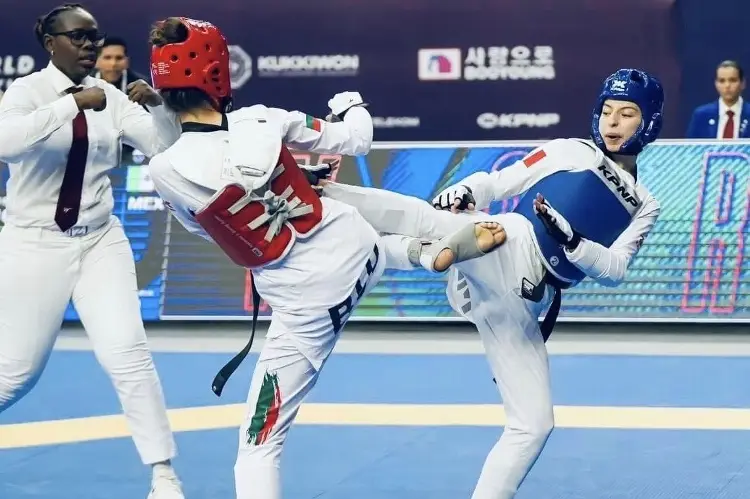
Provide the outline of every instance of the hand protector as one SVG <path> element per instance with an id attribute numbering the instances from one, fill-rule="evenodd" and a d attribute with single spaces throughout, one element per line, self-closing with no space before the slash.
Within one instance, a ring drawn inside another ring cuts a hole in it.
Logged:
<path id="1" fill-rule="evenodd" d="M 321 163 L 323 164 L 307 165 L 299 164 L 300 169 L 301 169 L 310 185 L 317 186 L 320 180 L 329 180 L 336 166 L 336 163 Z"/>
<path id="2" fill-rule="evenodd" d="M 454 210 L 458 211 L 471 210 L 475 209 L 476 202 L 471 189 L 464 185 L 454 185 L 445 189 L 437 196 L 433 199 L 432 204 L 435 208 L 443 210 Z"/>
<path id="3" fill-rule="evenodd" d="M 580 242 L 581 237 L 571 226 L 568 221 L 547 202 L 541 194 L 538 194 L 533 204 L 534 211 L 537 216 L 543 223 L 548 233 L 562 246 L 571 251 L 575 249 Z"/>
<path id="4" fill-rule="evenodd" d="M 358 106 L 364 107 L 368 105 L 363 100 L 359 92 L 343 92 L 337 94 L 327 102 L 332 114 L 328 116 L 334 119 L 328 121 L 334 121 L 335 119 L 342 120 L 347 111 L 353 107 Z"/>

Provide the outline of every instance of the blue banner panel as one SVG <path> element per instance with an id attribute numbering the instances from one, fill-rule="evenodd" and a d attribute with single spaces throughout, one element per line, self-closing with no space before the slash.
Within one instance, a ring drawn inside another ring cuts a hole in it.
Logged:
<path id="1" fill-rule="evenodd" d="M 616 288 L 607 288 L 588 281 L 564 293 L 561 320 L 601 320 L 632 321 L 645 320 L 750 321 L 750 267 L 743 261 L 748 235 L 750 160 L 750 142 L 696 143 L 659 142 L 645 150 L 639 168 L 639 178 L 661 203 L 662 211 L 656 227 L 633 262 L 626 282 Z M 126 226 L 136 256 L 145 319 L 246 319 L 252 313 L 249 273 L 235 267 L 216 247 L 187 232 L 169 215 L 156 195 L 144 165 L 134 160 L 113 173 L 118 215 Z M 463 144 L 379 144 L 364 158 L 344 158 L 339 181 L 387 189 L 429 200 L 444 187 L 474 172 L 502 169 L 514 163 L 538 143 L 513 143 Z M 445 297 L 445 277 L 420 271 L 404 272 L 388 271 L 370 296 L 363 301 L 354 318 L 385 320 L 452 320 L 456 318 Z M 516 198 L 492 204 L 490 211 L 497 214 L 513 209 Z M 312 154 L 296 153 L 299 162 L 315 162 L 332 158 Z M 264 305 L 260 316 L 267 316 L 271 311 Z M 71 309 L 68 318 L 76 317 Z"/>
<path id="2" fill-rule="evenodd" d="M 681 116 L 678 18 L 674 13 L 675 0 L 629 0 L 625 3 L 588 0 L 440 0 L 383 0 L 366 2 L 285 0 L 271 2 L 179 0 L 113 2 L 102 0 L 85 2 L 103 31 L 127 40 L 132 70 L 149 75 L 148 31 L 153 22 L 168 16 L 188 16 L 213 22 L 223 30 L 231 46 L 233 86 L 238 107 L 258 103 L 325 116 L 329 99 L 339 91 L 358 90 L 371 105 L 376 125 L 376 141 L 528 140 L 587 135 L 591 108 L 603 79 L 619 67 L 637 67 L 653 72 L 663 80 L 667 96 L 663 137 L 680 137 L 684 130 Z M 38 0 L 14 3 L 12 18 L 0 35 L 0 91 L 14 79 L 46 66 L 48 57 L 31 32 L 35 21 L 55 4 Z"/>

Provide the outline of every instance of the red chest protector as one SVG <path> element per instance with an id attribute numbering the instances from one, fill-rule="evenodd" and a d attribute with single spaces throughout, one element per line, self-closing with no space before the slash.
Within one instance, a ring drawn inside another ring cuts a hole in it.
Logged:
<path id="1" fill-rule="evenodd" d="M 248 268 L 259 268 L 279 261 L 286 256 L 298 238 L 306 238 L 313 234 L 322 222 L 322 204 L 318 195 L 313 189 L 288 149 L 282 145 L 278 163 L 268 184 L 262 189 L 251 192 L 238 183 L 229 184 L 219 190 L 195 215 L 195 219 L 235 264 Z"/>

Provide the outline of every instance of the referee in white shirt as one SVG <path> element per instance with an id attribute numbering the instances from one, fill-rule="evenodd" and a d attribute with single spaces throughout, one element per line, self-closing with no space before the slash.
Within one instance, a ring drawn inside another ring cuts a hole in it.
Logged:
<path id="1" fill-rule="evenodd" d="M 71 299 L 92 343 L 96 357 L 111 378 L 125 414 L 136 447 L 144 463 L 154 467 L 149 499 L 183 499 L 182 489 L 170 462 L 177 452 L 168 420 L 163 393 L 148 346 L 141 315 L 133 254 L 121 224 L 112 212 L 114 203 L 108 171 L 119 166 L 122 143 L 128 143 L 150 156 L 167 149 L 180 135 L 179 123 L 165 109 L 158 94 L 144 81 L 131 83 L 128 96 L 104 81 L 89 76 L 104 37 L 91 14 L 78 4 L 63 4 L 38 20 L 34 31 L 39 42 L 52 57 L 48 67 L 13 81 L 0 102 L 0 161 L 9 164 L 10 178 L 7 185 L 6 224 L 0 233 L 0 413 L 21 398 L 36 383 L 47 361 Z M 150 114 L 140 106 L 148 105 Z"/>

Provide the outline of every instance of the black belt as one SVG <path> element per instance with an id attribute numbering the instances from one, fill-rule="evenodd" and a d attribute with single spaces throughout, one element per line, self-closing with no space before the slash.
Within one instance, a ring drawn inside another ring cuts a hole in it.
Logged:
<path id="1" fill-rule="evenodd" d="M 550 336 L 555 325 L 561 306 L 561 290 L 570 288 L 573 284 L 559 279 L 547 271 L 540 285 L 550 284 L 554 289 L 554 293 L 552 301 L 547 313 L 540 327 L 541 333 L 546 344 L 546 342 Z"/>
<path id="2" fill-rule="evenodd" d="M 561 302 L 561 290 L 569 288 L 573 284 L 560 280 L 548 271 L 545 271 L 544 276 L 539 284 L 534 284 L 525 278 L 521 282 L 521 296 L 525 299 L 538 303 L 542 301 L 545 295 L 547 285 L 553 286 L 554 294 L 551 304 L 543 322 L 540 327 L 544 341 L 546 342 L 551 334 L 560 310 Z"/>
<path id="3" fill-rule="evenodd" d="M 220 397 L 226 383 L 230 377 L 240 365 L 249 353 L 252 347 L 257 324 L 261 298 L 253 282 L 251 285 L 252 289 L 253 316 L 252 321 L 252 328 L 250 337 L 244 348 L 227 363 L 219 372 L 214 379 L 212 385 L 212 390 L 216 395 Z"/>

